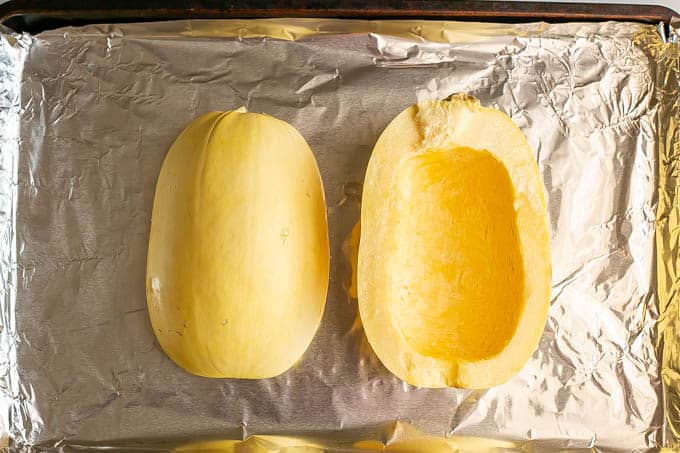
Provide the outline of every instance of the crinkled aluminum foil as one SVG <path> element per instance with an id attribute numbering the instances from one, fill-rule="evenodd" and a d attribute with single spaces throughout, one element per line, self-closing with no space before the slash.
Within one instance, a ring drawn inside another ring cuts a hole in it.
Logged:
<path id="1" fill-rule="evenodd" d="M 506 451 L 577 449 L 639 451 L 674 444 L 680 425 L 680 325 L 677 302 L 680 211 L 676 204 L 678 165 L 678 46 L 664 41 L 655 27 L 626 23 L 500 25 L 426 21 L 376 22 L 325 20 L 252 20 L 244 21 L 194 21 L 77 27 L 19 36 L 5 30 L 0 43 L 0 240 L 1 299 L 0 426 L 12 445 L 56 447 L 146 445 L 150 450 L 207 438 L 242 439 L 254 434 L 294 435 L 309 448 L 369 447 L 425 435 L 454 437 L 448 443 L 481 452 L 493 445 Z M 411 388 L 390 374 L 371 353 L 358 320 L 356 301 L 347 294 L 351 271 L 342 247 L 359 217 L 361 185 L 370 152 L 381 131 L 396 114 L 418 100 L 444 97 L 464 91 L 509 114 L 530 140 L 542 173 L 548 199 L 553 261 L 553 291 L 549 318 L 539 348 L 519 375 L 506 384 L 483 391 Z M 206 379 L 187 374 L 172 363 L 156 344 L 146 311 L 144 283 L 147 244 L 155 182 L 166 151 L 179 132 L 195 117 L 210 110 L 229 110 L 241 106 L 289 121 L 303 134 L 316 154 L 325 185 L 332 245 L 331 283 L 323 324 L 301 363 L 280 377 L 255 381 Z M 247 442 L 275 450 L 277 439 L 257 436 Z"/>

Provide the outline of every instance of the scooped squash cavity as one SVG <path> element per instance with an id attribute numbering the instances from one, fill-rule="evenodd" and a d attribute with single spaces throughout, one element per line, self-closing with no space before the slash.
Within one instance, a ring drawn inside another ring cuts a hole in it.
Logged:
<path id="1" fill-rule="evenodd" d="M 549 303 L 551 270 L 548 232 L 543 188 L 534 156 L 522 132 L 503 112 L 481 106 L 476 99 L 461 94 L 444 101 L 430 101 L 407 108 L 388 125 L 374 148 L 365 179 L 361 215 L 362 232 L 358 258 L 358 297 L 361 318 L 370 344 L 385 366 L 402 380 L 419 387 L 446 387 L 486 388 L 504 382 L 520 370 L 536 348 L 545 324 Z"/>
<path id="2" fill-rule="evenodd" d="M 323 187 L 313 154 L 304 139 L 291 125 L 270 116 L 239 111 L 213 112 L 199 117 L 184 130 L 172 146 L 163 164 L 158 181 L 153 209 L 147 268 L 147 303 L 154 332 L 161 346 L 170 358 L 189 372 L 202 376 L 228 378 L 268 378 L 284 372 L 300 358 L 310 343 L 320 323 L 325 304 L 329 269 L 329 247 Z"/>

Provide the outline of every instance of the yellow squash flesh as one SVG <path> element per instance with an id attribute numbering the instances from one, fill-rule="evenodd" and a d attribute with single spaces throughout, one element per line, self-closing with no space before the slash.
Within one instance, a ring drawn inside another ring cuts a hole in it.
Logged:
<path id="1" fill-rule="evenodd" d="M 362 200 L 361 233 L 358 260 L 358 297 L 361 318 L 370 344 L 385 366 L 400 379 L 418 387 L 445 387 L 486 388 L 508 380 L 522 368 L 535 349 L 543 330 L 549 305 L 551 271 L 547 220 L 543 189 L 535 158 L 523 134 L 506 115 L 495 109 L 481 107 L 476 99 L 458 94 L 447 101 L 429 101 L 406 109 L 389 124 L 376 144 L 367 169 Z"/>
<path id="2" fill-rule="evenodd" d="M 291 125 L 266 115 L 234 111 L 208 113 L 194 120 L 174 142 L 163 164 L 157 184 L 153 209 L 147 267 L 147 301 L 152 326 L 159 343 L 170 358 L 187 371 L 202 376 L 228 378 L 264 378 L 276 376 L 290 368 L 307 349 L 320 323 L 325 304 L 329 269 L 329 249 L 324 194 L 319 172 L 313 154 L 304 139 Z"/>

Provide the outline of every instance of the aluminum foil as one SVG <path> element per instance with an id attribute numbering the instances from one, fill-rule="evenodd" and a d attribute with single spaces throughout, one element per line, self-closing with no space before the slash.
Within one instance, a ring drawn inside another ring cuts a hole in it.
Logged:
<path id="1" fill-rule="evenodd" d="M 664 41 L 657 28 L 633 23 L 486 24 L 426 21 L 376 22 L 329 20 L 252 20 L 244 21 L 184 21 L 63 28 L 31 36 L 3 32 L 0 42 L 0 304 L 0 427 L 11 446 L 28 449 L 35 445 L 63 450 L 102 447 L 192 450 L 193 441 L 222 438 L 224 449 L 255 447 L 277 451 L 277 442 L 317 449 L 382 448 L 382 444 L 447 437 L 448 446 L 465 450 L 544 451 L 558 450 L 639 451 L 674 445 L 680 426 L 680 328 L 676 269 L 680 214 L 676 204 L 678 165 L 678 46 Z M 444 97 L 464 91 L 507 113 L 526 134 L 543 175 L 549 210 L 553 264 L 551 310 L 539 348 L 521 372 L 508 383 L 484 391 L 412 388 L 391 375 L 370 351 L 358 318 L 356 301 L 349 293 L 351 274 L 346 242 L 359 217 L 361 187 L 366 165 L 377 137 L 395 115 L 418 100 Z M 194 117 L 211 110 L 229 110 L 242 106 L 292 122 L 315 151 L 325 185 L 332 248 L 331 281 L 323 324 L 301 362 L 280 377 L 254 381 L 209 379 L 193 376 L 174 366 L 157 345 L 147 317 L 144 286 L 147 243 L 156 177 L 171 142 Z"/>

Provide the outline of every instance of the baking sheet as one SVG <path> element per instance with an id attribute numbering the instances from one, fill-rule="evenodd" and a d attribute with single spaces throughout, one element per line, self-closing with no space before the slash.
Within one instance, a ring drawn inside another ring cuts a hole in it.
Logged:
<path id="1" fill-rule="evenodd" d="M 0 154 L 0 264 L 3 276 L 0 381 L 0 419 L 5 438 L 18 446 L 123 445 L 134 440 L 150 445 L 208 438 L 241 439 L 253 434 L 315 435 L 319 439 L 388 439 L 404 427 L 433 436 L 474 436 L 511 441 L 514 448 L 642 451 L 674 442 L 674 416 L 663 401 L 677 401 L 671 381 L 661 375 L 672 376 L 673 354 L 659 329 L 660 307 L 669 325 L 673 320 L 676 245 L 659 240 L 663 253 L 656 254 L 655 217 L 674 210 L 676 189 L 668 166 L 675 161 L 675 93 L 671 74 L 678 61 L 655 27 L 629 23 L 507 25 L 424 21 L 381 22 L 301 20 L 183 21 L 147 24 L 94 25 L 19 36 L 5 30 L 0 44 Z M 357 316 L 356 301 L 346 293 L 352 271 L 342 248 L 359 217 L 361 184 L 371 149 L 382 130 L 397 113 L 418 100 L 444 97 L 464 91 L 507 113 L 526 134 L 542 172 L 549 210 L 553 263 L 553 288 L 549 318 L 539 348 L 520 374 L 508 383 L 485 391 L 411 388 L 390 374 L 370 351 Z M 162 354 L 149 325 L 144 292 L 146 252 L 156 177 L 171 142 L 194 117 L 211 110 L 229 110 L 242 106 L 291 122 L 308 141 L 318 160 L 326 191 L 332 254 L 330 288 L 322 326 L 300 363 L 281 377 L 256 381 L 206 379 L 186 374 Z M 656 276 L 670 284 L 659 298 Z"/>

